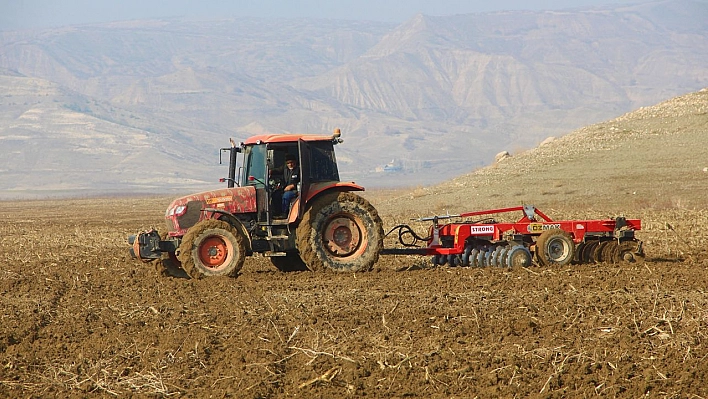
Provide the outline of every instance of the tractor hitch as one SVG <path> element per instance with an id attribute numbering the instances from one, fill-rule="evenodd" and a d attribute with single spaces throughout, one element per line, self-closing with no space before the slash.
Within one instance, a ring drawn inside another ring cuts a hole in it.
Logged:
<path id="1" fill-rule="evenodd" d="M 169 240 L 163 241 L 155 228 L 144 231 L 140 232 L 136 235 L 130 235 L 128 238 L 128 244 L 131 245 L 130 252 L 131 256 L 144 262 L 148 262 L 157 259 L 161 259 L 163 252 L 176 252 L 177 244 L 175 240 Z"/>

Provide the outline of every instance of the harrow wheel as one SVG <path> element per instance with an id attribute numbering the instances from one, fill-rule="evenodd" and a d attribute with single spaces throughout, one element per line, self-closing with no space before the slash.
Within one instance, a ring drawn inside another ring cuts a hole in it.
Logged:
<path id="1" fill-rule="evenodd" d="M 636 241 L 625 241 L 618 244 L 617 249 L 613 254 L 613 259 L 615 263 L 641 263 L 644 261 L 645 257 L 641 243 L 642 242 Z"/>
<path id="2" fill-rule="evenodd" d="M 529 250 L 525 247 L 521 245 L 517 245 L 510 248 L 507 253 L 507 258 L 506 263 L 508 268 L 519 267 L 527 267 L 531 266 L 532 262 L 532 256 Z"/>
<path id="3" fill-rule="evenodd" d="M 539 262 L 544 266 L 554 266 L 552 265 L 564 266 L 570 264 L 573 259 L 575 251 L 575 245 L 570 234 L 560 229 L 546 230 L 540 235 L 536 241 L 536 251 Z"/>

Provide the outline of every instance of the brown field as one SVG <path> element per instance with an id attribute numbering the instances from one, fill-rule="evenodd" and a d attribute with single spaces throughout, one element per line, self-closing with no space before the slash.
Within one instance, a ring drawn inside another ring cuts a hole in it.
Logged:
<path id="1" fill-rule="evenodd" d="M 423 235 L 428 226 L 411 223 L 409 218 L 512 206 L 530 202 L 555 219 L 626 217 L 642 219 L 643 228 L 636 236 L 645 242 L 646 263 L 620 266 L 597 264 L 558 268 L 433 268 L 426 258 L 384 255 L 371 273 L 345 274 L 276 271 L 264 257 L 249 258 L 237 278 L 190 279 L 174 277 L 129 258 L 126 236 L 150 227 L 161 227 L 169 198 L 128 198 L 0 202 L 0 397 L 158 397 L 163 396 L 271 398 L 282 397 L 456 398 L 537 397 L 708 398 L 708 89 L 583 129 L 531 151 L 521 153 L 492 166 L 433 187 L 363 193 L 381 213 L 386 231 L 398 223 L 410 223 Z"/>
<path id="2" fill-rule="evenodd" d="M 645 228 L 638 237 L 646 242 L 647 258 L 645 264 L 624 266 L 602 264 L 553 269 L 535 267 L 511 270 L 432 267 L 425 258 L 397 256 L 382 257 L 374 272 L 362 274 L 280 273 L 262 257 L 249 258 L 238 278 L 185 279 L 163 275 L 152 266 L 129 259 L 125 236 L 150 226 L 162 227 L 162 213 L 169 199 L 131 199 L 0 202 L 0 293 L 0 397 L 170 396 L 207 397 L 446 397 L 708 397 L 708 295 L 707 211 L 672 208 L 660 210 L 634 209 L 630 216 L 643 218 Z M 386 228 L 407 218 L 383 211 Z M 366 194 L 373 203 L 387 209 L 385 201 L 374 192 Z M 554 210 L 562 216 L 573 216 L 573 211 Z"/>

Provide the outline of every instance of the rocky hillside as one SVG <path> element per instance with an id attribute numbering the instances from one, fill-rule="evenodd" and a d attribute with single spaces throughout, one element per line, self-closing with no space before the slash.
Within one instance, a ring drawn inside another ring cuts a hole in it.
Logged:
<path id="1" fill-rule="evenodd" d="M 540 147 L 503 158 L 492 165 L 432 187 L 421 187 L 411 192 L 381 202 L 378 206 L 382 211 L 392 213 L 443 214 L 530 204 L 546 209 L 575 207 L 592 215 L 594 210 L 620 213 L 630 209 L 704 209 L 708 207 L 708 137 L 708 88 L 697 92 L 674 98 L 650 107 L 644 107 L 611 120 L 579 129 L 563 137 L 548 142 Z"/>
<path id="2" fill-rule="evenodd" d="M 561 12 L 507 12 L 440 17 L 418 16 L 399 26 L 374 22 L 299 20 L 270 21 L 245 19 L 212 21 L 158 20 L 67 27 L 59 29 L 0 33 L 0 155 L 0 197 L 31 197 L 149 192 L 188 191 L 213 186 L 226 170 L 218 165 L 218 151 L 232 137 L 238 141 L 261 132 L 327 132 L 340 127 L 346 143 L 337 150 L 343 177 L 371 186 L 424 185 L 438 182 L 489 164 L 502 149 L 515 154 L 534 147 L 551 135 L 559 137 L 577 128 L 708 86 L 708 3 L 696 0 L 677 0 L 630 6 L 570 10 Z M 394 168 L 382 167 L 393 160 Z"/>

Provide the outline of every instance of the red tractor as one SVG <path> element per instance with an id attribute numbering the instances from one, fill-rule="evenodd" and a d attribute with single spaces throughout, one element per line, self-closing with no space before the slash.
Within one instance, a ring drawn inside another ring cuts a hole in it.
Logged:
<path id="1" fill-rule="evenodd" d="M 221 152 L 229 152 L 229 174 L 226 188 L 194 194 L 175 199 L 168 207 L 165 216 L 168 231 L 160 235 L 154 228 L 129 237 L 131 255 L 143 261 L 163 259 L 179 266 L 192 278 L 224 275 L 235 276 L 244 264 L 245 257 L 258 253 L 268 256 L 279 270 L 329 269 L 336 271 L 358 272 L 371 270 L 378 259 L 383 247 L 382 221 L 374 207 L 365 199 L 353 193 L 365 189 L 351 182 L 340 182 L 334 149 L 334 145 L 342 142 L 338 128 L 332 136 L 316 135 L 263 135 L 251 137 L 238 147 L 232 140 L 230 148 L 224 148 Z M 283 183 L 278 166 L 284 164 L 286 155 L 299 161 L 300 175 L 296 198 L 283 210 Z"/>

